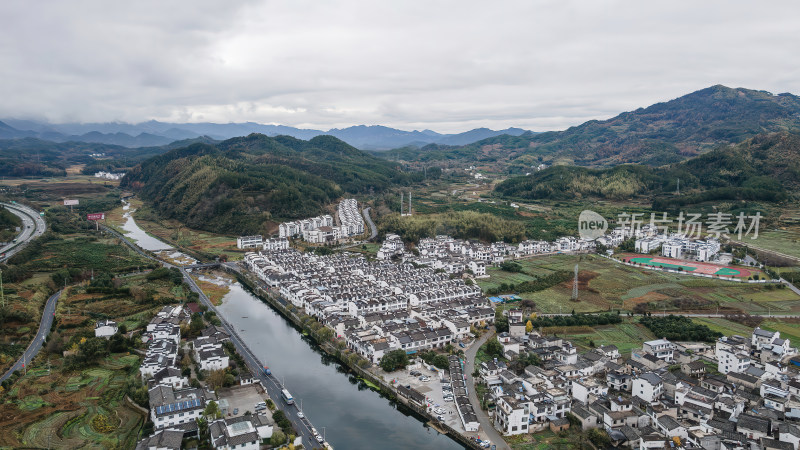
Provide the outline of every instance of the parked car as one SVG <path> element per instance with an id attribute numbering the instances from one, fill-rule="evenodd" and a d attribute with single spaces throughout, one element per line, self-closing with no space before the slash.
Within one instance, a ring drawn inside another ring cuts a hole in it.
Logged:
<path id="1" fill-rule="evenodd" d="M 235 415 L 237 415 L 239 411 L 239 409 L 238 408 L 234 408 L 233 413 Z"/>
<path id="2" fill-rule="evenodd" d="M 302 411 L 298 411 L 297 416 L 301 419 L 305 418 L 304 413 Z"/>
<path id="3" fill-rule="evenodd" d="M 316 438 L 319 443 L 323 443 L 324 441 L 324 440 L 323 436 L 318 434 L 317 436 L 316 434 Z"/>

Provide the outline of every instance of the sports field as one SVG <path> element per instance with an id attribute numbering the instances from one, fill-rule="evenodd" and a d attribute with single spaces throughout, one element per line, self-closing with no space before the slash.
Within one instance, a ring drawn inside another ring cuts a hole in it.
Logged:
<path id="1" fill-rule="evenodd" d="M 726 277 L 747 278 L 751 276 L 755 271 L 746 268 L 721 265 L 709 263 L 682 260 L 657 256 L 633 254 L 625 254 L 620 257 L 628 262 L 650 266 L 676 270 L 681 270 L 690 273 L 722 276 Z"/>

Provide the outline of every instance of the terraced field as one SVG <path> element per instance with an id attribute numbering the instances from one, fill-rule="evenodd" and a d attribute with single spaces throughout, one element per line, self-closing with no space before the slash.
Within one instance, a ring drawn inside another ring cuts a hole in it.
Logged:
<path id="1" fill-rule="evenodd" d="M 46 368 L 36 368 L 16 382 L 13 390 L 3 397 L 3 401 L 0 405 L 0 429 L 5 430 L 0 435 L 0 447 L 65 448 L 134 448 L 139 436 L 139 432 L 144 423 L 144 415 L 126 402 L 124 392 L 126 380 L 135 374 L 139 359 L 136 355 L 112 355 L 103 360 L 99 366 L 70 374 L 64 374 L 55 367 L 49 373 Z M 92 419 L 101 414 L 107 417 L 111 428 L 108 432 L 97 431 L 92 425 Z"/>

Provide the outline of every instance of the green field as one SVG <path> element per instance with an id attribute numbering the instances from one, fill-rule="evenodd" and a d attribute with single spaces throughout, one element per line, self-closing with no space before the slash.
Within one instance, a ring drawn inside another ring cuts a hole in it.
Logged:
<path id="1" fill-rule="evenodd" d="M 800 230 L 794 228 L 783 230 L 773 230 L 760 232 L 758 238 L 752 241 L 752 245 L 769 250 L 800 258 Z M 748 241 L 742 241 L 747 245 Z"/>
<path id="2" fill-rule="evenodd" d="M 796 346 L 800 345 L 800 324 L 796 321 L 784 321 L 772 319 L 766 319 L 760 326 L 761 328 L 772 331 L 780 331 L 782 338 L 787 338 L 791 340 L 792 346 Z"/>
<path id="3" fill-rule="evenodd" d="M 692 318 L 692 321 L 699 324 L 708 326 L 713 331 L 719 332 L 727 336 L 734 335 L 747 336 L 752 334 L 753 328 L 722 318 Z"/>
<path id="4" fill-rule="evenodd" d="M 657 338 L 643 326 L 637 323 L 635 319 L 625 319 L 624 323 L 592 327 L 549 327 L 546 334 L 556 334 L 569 340 L 581 351 L 590 350 L 592 342 L 597 347 L 604 345 L 616 345 L 622 355 L 629 355 L 632 349 L 641 348 L 642 342 Z"/>
<path id="5" fill-rule="evenodd" d="M 490 277 L 478 280 L 478 284 L 485 290 L 495 288 L 504 283 L 514 284 L 561 270 L 572 271 L 575 265 L 579 264 L 579 294 L 577 302 L 571 301 L 572 281 L 566 282 L 543 291 L 519 293 L 523 299 L 533 301 L 537 311 L 547 313 L 574 312 L 597 312 L 618 309 L 629 312 L 638 304 L 646 304 L 651 311 L 679 312 L 687 309 L 703 311 L 714 311 L 718 308 L 733 308 L 752 314 L 758 314 L 800 312 L 800 297 L 788 289 L 777 288 L 773 286 L 700 278 L 623 265 L 595 255 L 562 255 L 536 256 L 518 261 L 525 273 L 513 273 L 494 268 L 486 270 Z M 513 289 L 503 293 L 515 293 Z"/>

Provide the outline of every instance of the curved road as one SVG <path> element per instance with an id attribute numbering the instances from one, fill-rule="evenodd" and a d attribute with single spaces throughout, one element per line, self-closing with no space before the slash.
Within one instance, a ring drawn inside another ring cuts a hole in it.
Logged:
<path id="1" fill-rule="evenodd" d="M 495 427 L 485 411 L 481 409 L 480 401 L 477 397 L 475 387 L 475 381 L 472 375 L 475 369 L 475 358 L 478 350 L 486 341 L 495 336 L 494 332 L 487 332 L 472 344 L 472 345 L 465 353 L 465 362 L 464 373 L 467 379 L 468 396 L 483 431 L 483 435 L 490 440 L 497 449 L 506 450 L 510 450 L 508 444 L 504 441 L 502 436 Z"/>
<path id="2" fill-rule="evenodd" d="M 19 204 L 12 204 L 0 202 L 6 208 L 22 220 L 21 230 L 20 234 L 15 238 L 17 242 L 6 245 L 0 249 L 0 262 L 5 261 L 23 248 L 33 239 L 43 234 L 47 228 L 44 219 L 40 216 L 38 212 L 26 206 Z"/>
<path id="3" fill-rule="evenodd" d="M 371 207 L 367 207 L 363 209 L 362 214 L 365 220 L 369 226 L 371 230 L 371 235 L 367 240 L 369 241 L 374 240 L 378 233 L 376 226 L 371 218 L 370 213 Z"/>
<path id="4" fill-rule="evenodd" d="M 36 356 L 42 347 L 50 330 L 54 318 L 56 305 L 62 291 L 60 290 L 48 299 L 45 305 L 37 334 L 23 354 L 23 356 L 0 378 L 0 382 L 4 381 L 16 371 L 22 369 L 25 364 L 29 364 L 32 359 Z"/>

